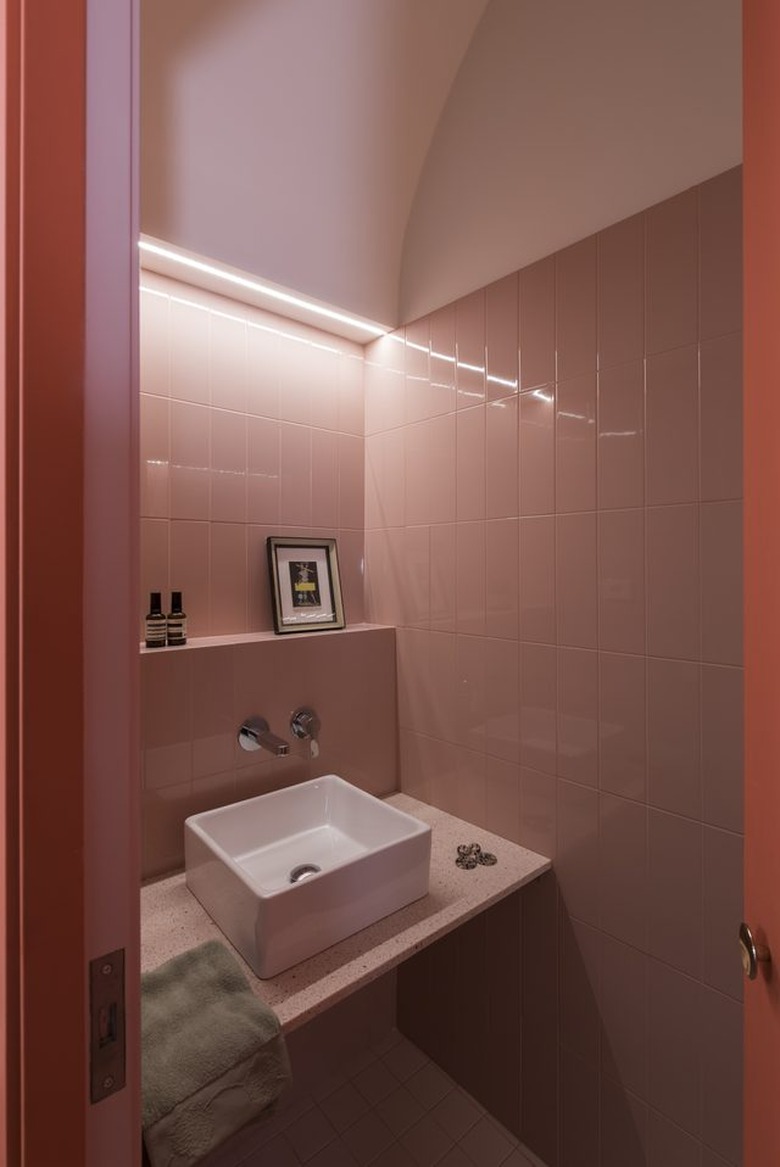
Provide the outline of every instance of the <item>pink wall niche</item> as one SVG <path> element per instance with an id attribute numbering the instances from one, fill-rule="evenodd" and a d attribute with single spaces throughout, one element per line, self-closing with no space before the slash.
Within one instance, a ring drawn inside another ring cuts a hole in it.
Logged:
<path id="1" fill-rule="evenodd" d="M 267 535 L 336 536 L 348 623 L 363 621 L 363 527 L 364 523 L 363 352 L 356 344 L 149 272 L 141 273 L 141 619 L 152 591 L 182 590 L 192 637 L 260 632 L 272 628 L 265 545 Z"/>
<path id="2" fill-rule="evenodd" d="M 378 341 L 366 349 L 366 586 L 368 617 L 397 625 L 400 783 L 409 793 L 554 857 L 556 875 L 527 890 L 515 924 L 523 933 L 522 988 L 523 1091 L 515 1106 L 514 1129 L 552 1167 L 708 1162 L 736 1166 L 741 1154 L 741 974 L 734 938 L 741 916 L 742 829 L 741 466 L 741 171 L 736 168 L 650 208 Z M 411 1036 L 430 1049 L 435 1039 L 421 1022 Z M 458 1078 L 466 1052 L 457 1049 L 447 1068 Z"/>

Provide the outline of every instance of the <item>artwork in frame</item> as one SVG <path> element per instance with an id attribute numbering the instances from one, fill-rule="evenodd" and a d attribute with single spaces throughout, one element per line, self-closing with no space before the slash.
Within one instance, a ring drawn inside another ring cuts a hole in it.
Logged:
<path id="1" fill-rule="evenodd" d="M 345 628 L 345 620 L 335 539 L 272 536 L 267 538 L 267 548 L 275 633 L 279 634 Z"/>

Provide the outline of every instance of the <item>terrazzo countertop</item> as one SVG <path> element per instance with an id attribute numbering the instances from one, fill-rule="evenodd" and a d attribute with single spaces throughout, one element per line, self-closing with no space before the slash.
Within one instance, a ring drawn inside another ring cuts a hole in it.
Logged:
<path id="1" fill-rule="evenodd" d="M 183 873 L 146 885 L 141 892 L 141 937 L 142 971 L 146 971 L 207 940 L 219 939 L 234 952 L 255 994 L 275 1010 L 284 1029 L 289 1032 L 394 967 L 450 931 L 550 869 L 550 860 L 399 792 L 387 798 L 388 803 L 432 826 L 432 841 L 429 891 L 428 895 L 273 978 L 259 981 L 187 888 Z M 455 865 L 458 844 L 475 842 L 498 858 L 496 865 L 464 870 Z"/>

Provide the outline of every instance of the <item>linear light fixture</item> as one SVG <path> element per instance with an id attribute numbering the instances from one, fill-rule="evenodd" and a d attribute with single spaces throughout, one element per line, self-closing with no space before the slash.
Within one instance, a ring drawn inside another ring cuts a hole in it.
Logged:
<path id="1" fill-rule="evenodd" d="M 186 278 L 188 283 L 238 299 L 314 326 L 362 344 L 389 333 L 391 328 L 337 309 L 318 301 L 300 296 L 284 288 L 256 278 L 246 273 L 146 236 L 141 236 L 138 244 L 143 268 L 179 279 Z"/>

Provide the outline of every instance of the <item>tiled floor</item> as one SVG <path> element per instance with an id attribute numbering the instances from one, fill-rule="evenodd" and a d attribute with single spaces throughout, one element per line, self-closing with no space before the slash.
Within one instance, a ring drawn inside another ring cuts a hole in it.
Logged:
<path id="1" fill-rule="evenodd" d="M 453 1167 L 538 1167 L 539 1161 L 521 1148 L 517 1140 L 417 1048 L 395 1031 L 380 1044 L 322 1080 L 305 1094 L 293 1088 L 277 1115 L 253 1138 L 253 1148 L 246 1157 L 236 1160 L 236 1167 Z"/>

